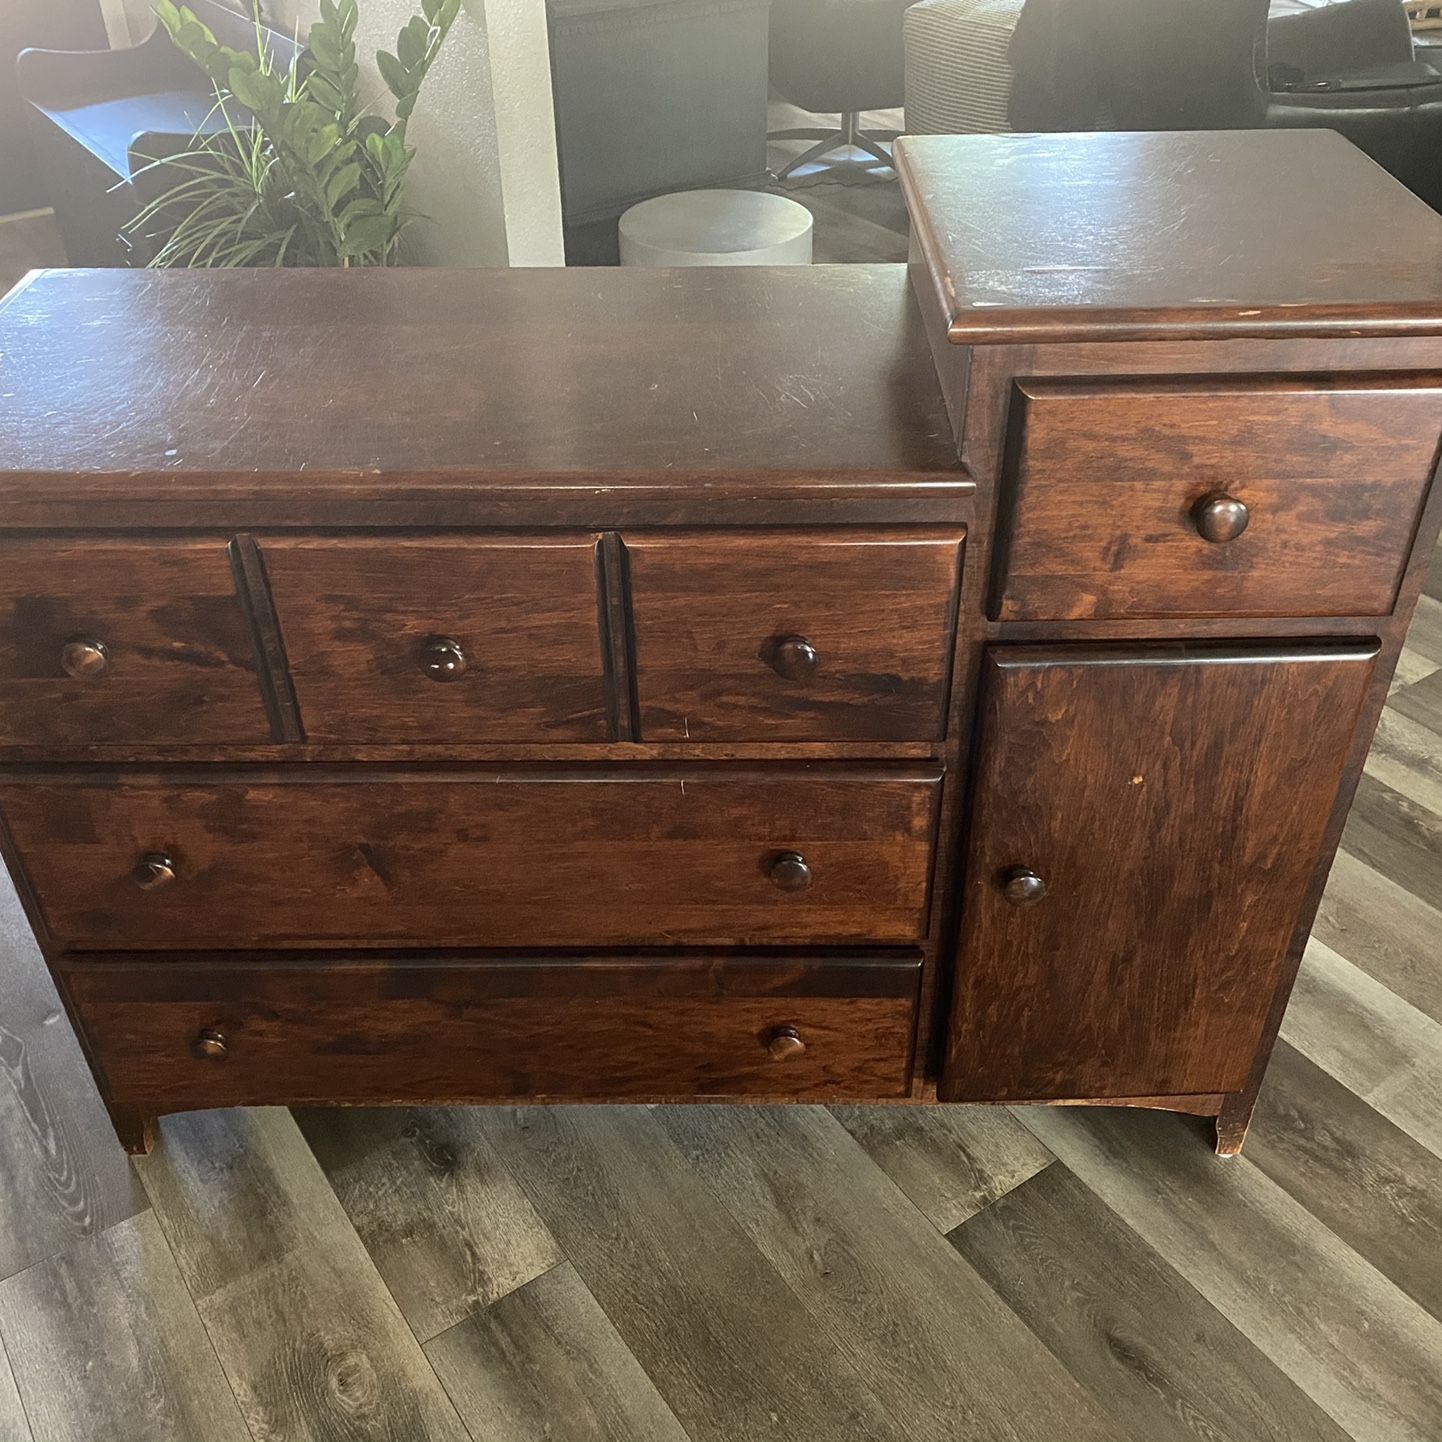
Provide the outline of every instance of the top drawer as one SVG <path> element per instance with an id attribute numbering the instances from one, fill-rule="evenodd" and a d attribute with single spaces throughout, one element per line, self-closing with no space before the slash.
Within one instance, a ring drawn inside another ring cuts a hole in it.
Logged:
<path id="1" fill-rule="evenodd" d="M 272 735 L 256 673 L 248 622 L 239 601 L 224 539 L 129 542 L 46 538 L 0 541 L 0 744 L 77 745 L 105 743 L 266 743 Z"/>
<path id="2" fill-rule="evenodd" d="M 1390 612 L 1434 465 L 1442 426 L 1442 388 L 1390 379 L 1319 389 L 1304 382 L 1141 382 L 1119 385 L 1020 382 L 1013 409 L 992 614 L 1004 621 L 1147 617 L 1383 615 Z"/>
<path id="3" fill-rule="evenodd" d="M 943 735 L 964 535 L 961 529 L 791 534 L 782 532 L 684 533 L 625 537 L 632 596 L 641 738 L 646 741 L 713 740 L 931 740 Z"/>
<path id="4" fill-rule="evenodd" d="M 550 537 L 312 538 L 265 540 L 262 550 L 307 740 L 322 742 L 604 741 L 608 733 L 594 534 L 558 534 Z"/>

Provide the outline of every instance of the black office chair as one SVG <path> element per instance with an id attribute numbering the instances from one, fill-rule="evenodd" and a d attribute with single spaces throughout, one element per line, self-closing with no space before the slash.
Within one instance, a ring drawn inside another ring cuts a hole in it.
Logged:
<path id="1" fill-rule="evenodd" d="M 1290 127 L 1329 127 L 1345 135 L 1433 206 L 1442 211 L 1442 73 L 1417 57 L 1402 0 L 1357 0 L 1273 15 L 1270 0 L 1028 0 L 1013 44 L 1014 82 L 1010 118 L 1016 130 L 1093 129 L 1099 113 L 1111 128 L 1127 130 Z"/>
<path id="2" fill-rule="evenodd" d="M 769 133 L 768 140 L 808 139 L 817 142 L 787 163 L 777 174 L 778 180 L 787 178 L 801 168 L 847 147 L 861 150 L 868 158 L 858 163 L 865 168 L 892 164 L 888 147 L 899 131 L 860 127 L 860 112 L 900 107 L 904 100 L 902 15 L 914 0 L 771 0 L 769 77 L 776 92 L 805 111 L 840 115 L 837 127 L 796 127 Z"/>

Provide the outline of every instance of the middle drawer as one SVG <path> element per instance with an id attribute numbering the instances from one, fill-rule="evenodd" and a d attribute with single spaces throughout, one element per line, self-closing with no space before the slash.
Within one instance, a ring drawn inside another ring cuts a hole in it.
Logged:
<path id="1" fill-rule="evenodd" d="M 738 771 L 507 772 L 366 772 L 313 768 L 297 779 L 262 773 L 40 773 L 0 783 L 0 808 L 43 919 L 55 941 L 84 949 L 354 946 L 515 947 L 890 943 L 923 937 L 940 773 L 934 768 L 880 771 L 860 767 Z"/>

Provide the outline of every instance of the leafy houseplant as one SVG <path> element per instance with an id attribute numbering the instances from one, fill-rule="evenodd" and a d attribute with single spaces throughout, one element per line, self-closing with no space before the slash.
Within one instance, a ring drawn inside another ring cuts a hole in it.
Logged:
<path id="1" fill-rule="evenodd" d="M 461 0 L 421 0 L 421 10 L 400 31 L 395 53 L 377 53 L 379 72 L 395 100 L 394 122 L 366 112 L 359 99 L 355 39 L 358 0 L 320 0 L 320 17 L 311 25 L 305 55 L 280 68 L 266 49 L 259 26 L 254 55 L 221 44 L 191 10 L 170 0 L 156 0 L 155 12 L 176 46 L 200 66 L 215 87 L 223 127 L 197 136 L 186 150 L 154 161 L 154 168 L 184 177 L 145 208 L 134 222 L 135 229 L 162 235 L 153 266 L 364 266 L 396 264 L 402 236 L 415 217 L 404 203 L 405 178 L 415 151 L 406 142 L 406 128 L 424 81 L 459 13 Z"/>

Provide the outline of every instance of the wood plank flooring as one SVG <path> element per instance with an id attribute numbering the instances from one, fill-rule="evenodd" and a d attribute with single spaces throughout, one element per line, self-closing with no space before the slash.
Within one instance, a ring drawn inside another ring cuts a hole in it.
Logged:
<path id="1" fill-rule="evenodd" d="M 0 1442 L 519 1442 L 835 1442 L 850 1439 L 1172 1442 L 1435 1442 L 1442 1434 L 1442 559 L 1438 559 L 1344 840 L 1244 1157 L 1217 1161 L 1194 1120 L 1157 1113 L 1069 1109 L 635 1108 L 211 1113 L 165 1119 L 155 1155 L 131 1167 L 119 1153 L 8 884 L 0 910 Z M 818 256 L 879 246 L 886 188 L 821 182 L 803 192 L 818 211 Z M 828 204 L 866 225 L 827 227 Z"/>

